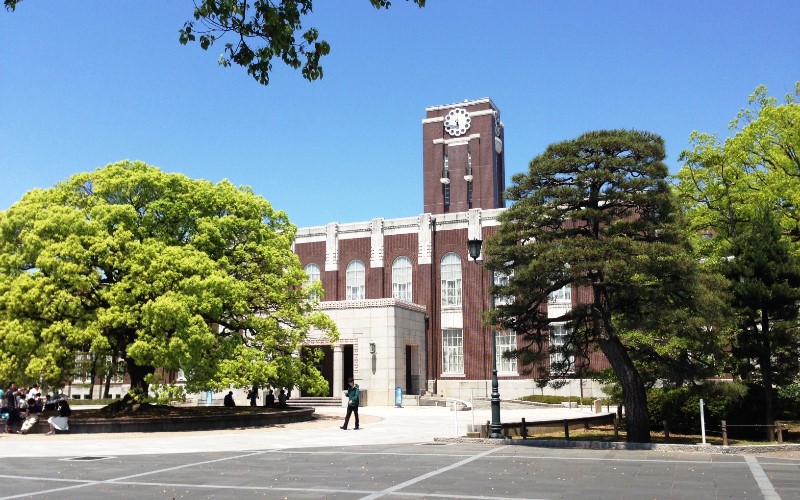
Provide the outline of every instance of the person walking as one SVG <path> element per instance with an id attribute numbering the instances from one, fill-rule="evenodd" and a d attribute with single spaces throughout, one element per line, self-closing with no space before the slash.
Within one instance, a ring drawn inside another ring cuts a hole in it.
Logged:
<path id="1" fill-rule="evenodd" d="M 357 383 L 356 385 L 352 376 L 348 380 L 349 389 L 348 387 L 347 391 L 348 403 L 346 416 L 345 419 L 344 424 L 340 429 L 347 430 L 348 425 L 351 415 L 354 414 L 355 418 L 355 430 L 359 430 L 359 417 L 358 413 L 359 399 L 359 387 Z"/>

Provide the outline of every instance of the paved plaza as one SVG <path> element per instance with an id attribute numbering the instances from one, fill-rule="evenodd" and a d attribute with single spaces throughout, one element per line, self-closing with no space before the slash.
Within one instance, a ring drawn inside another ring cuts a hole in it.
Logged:
<path id="1" fill-rule="evenodd" d="M 171 498 L 533 498 L 541 499 L 616 498 L 710 498 L 800 498 L 800 456 L 784 457 L 610 450 L 553 449 L 518 446 L 434 442 L 434 438 L 464 435 L 467 425 L 487 420 L 489 411 L 454 412 L 444 408 L 362 408 L 362 430 L 340 430 L 344 408 L 319 408 L 320 420 L 258 429 L 171 433 L 0 436 L 0 451 L 5 457 L 0 468 L 0 498 L 105 498 L 112 497 Z M 585 415 L 576 409 L 504 409 L 503 420 L 545 420 Z"/>

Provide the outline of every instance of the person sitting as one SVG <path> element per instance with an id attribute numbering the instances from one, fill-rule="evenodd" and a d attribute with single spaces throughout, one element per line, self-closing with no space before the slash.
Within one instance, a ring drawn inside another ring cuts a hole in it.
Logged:
<path id="1" fill-rule="evenodd" d="M 275 405 L 275 399 L 274 392 L 271 388 L 268 393 L 265 397 L 265 406 L 270 406 L 270 407 Z"/>
<path id="2" fill-rule="evenodd" d="M 233 393 L 234 392 L 230 391 L 229 392 L 224 398 L 223 403 L 225 407 L 235 407 L 236 405 L 233 398 Z"/>
<path id="3" fill-rule="evenodd" d="M 38 421 L 39 417 L 39 413 L 42 411 L 41 407 L 37 406 L 34 396 L 28 399 L 28 404 L 26 412 L 25 419 L 21 427 L 20 432 L 22 434 L 28 434 L 29 432 L 34 426 Z M 28 395 L 32 394 L 29 391 Z"/>
<path id="4" fill-rule="evenodd" d="M 287 399 L 286 394 L 284 390 L 285 389 L 281 389 L 278 397 L 279 407 L 284 407 L 288 405 L 286 403 Z"/>
<path id="5" fill-rule="evenodd" d="M 47 435 L 51 435 L 55 434 L 56 430 L 61 431 L 69 430 L 68 419 L 72 413 L 69 405 L 66 399 L 63 399 L 58 402 L 58 416 L 55 416 L 48 418 L 48 423 L 51 430 L 45 434 Z"/>

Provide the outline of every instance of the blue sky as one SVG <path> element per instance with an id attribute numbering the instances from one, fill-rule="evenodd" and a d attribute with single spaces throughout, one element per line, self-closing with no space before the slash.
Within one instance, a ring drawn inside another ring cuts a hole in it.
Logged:
<path id="1" fill-rule="evenodd" d="M 316 26 L 331 45 L 323 80 L 311 83 L 276 61 L 271 85 L 262 88 L 239 68 L 223 69 L 215 63 L 222 47 L 204 50 L 178 44 L 178 30 L 192 15 L 190 0 L 49 2 L 25 0 L 14 13 L 0 12 L 0 210 L 8 208 L 33 187 L 47 187 L 74 174 L 124 159 L 141 160 L 167 171 L 217 181 L 226 178 L 238 185 L 249 185 L 299 226 L 419 215 L 422 210 L 422 125 L 426 107 L 490 96 L 503 113 L 507 174 L 526 171 L 528 162 L 548 145 L 594 129 L 629 128 L 649 130 L 665 137 L 670 171 L 679 169 L 678 156 L 693 129 L 727 135 L 727 126 L 758 84 L 766 84 L 771 94 L 782 98 L 800 78 L 800 3 L 796 1 L 575 1 L 571 2 L 430 0 L 423 10 L 399 0 L 387 11 L 375 11 L 366 0 L 318 0 L 305 25 Z"/>

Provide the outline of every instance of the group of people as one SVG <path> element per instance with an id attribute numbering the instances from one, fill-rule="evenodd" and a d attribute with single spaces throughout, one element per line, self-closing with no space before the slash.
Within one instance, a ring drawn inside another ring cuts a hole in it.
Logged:
<path id="1" fill-rule="evenodd" d="M 360 430 L 358 410 L 360 403 L 360 392 L 358 384 L 355 384 L 354 377 L 348 378 L 348 388 L 346 393 L 348 402 L 346 416 L 343 425 L 339 428 L 347 430 L 351 416 L 354 416 L 355 430 Z M 250 402 L 250 406 L 257 406 L 258 392 L 256 389 L 250 389 L 247 394 L 247 398 Z M 275 397 L 274 392 L 271 388 L 265 396 L 264 406 L 275 406 Z M 232 407 L 236 406 L 233 396 L 233 391 L 229 391 L 223 401 L 223 405 L 227 407 Z M 278 407 L 285 407 L 288 396 L 287 392 L 282 388 L 278 396 Z"/>
<path id="2" fill-rule="evenodd" d="M 34 386 L 28 389 L 18 387 L 12 382 L 6 390 L 0 389 L 0 418 L 5 420 L 4 432 L 27 434 L 39 420 L 40 414 L 46 411 L 57 410 L 58 414 L 48 418 L 49 430 L 48 435 L 53 435 L 57 431 L 69 430 L 68 419 L 72 412 L 66 398 L 52 398 L 49 394 L 43 399 L 42 394 L 38 386 Z M 15 429 L 18 425 L 20 429 Z"/>
<path id="3" fill-rule="evenodd" d="M 290 396 L 287 390 L 281 388 L 277 398 L 277 405 L 280 407 L 285 407 Z M 272 407 L 276 405 L 276 397 L 273 390 L 270 388 L 264 399 L 264 406 Z M 257 390 L 252 389 L 247 392 L 247 398 L 250 402 L 250 406 L 257 406 L 258 392 Z M 236 406 L 233 395 L 233 391 L 231 391 L 223 398 L 223 405 L 227 407 L 232 407 Z"/>

